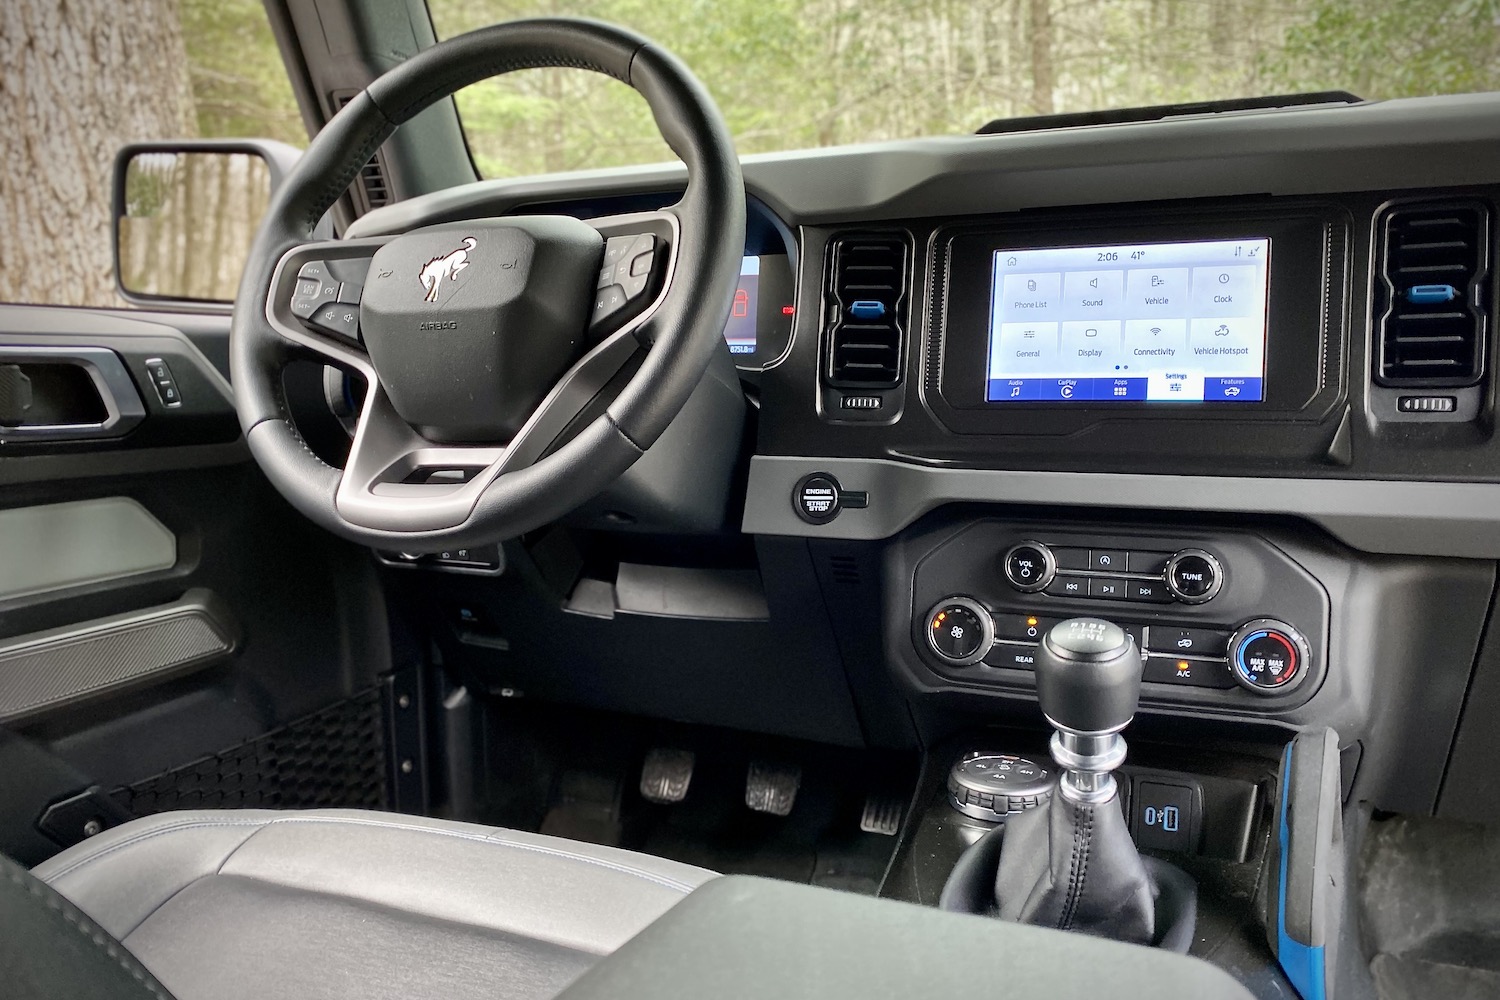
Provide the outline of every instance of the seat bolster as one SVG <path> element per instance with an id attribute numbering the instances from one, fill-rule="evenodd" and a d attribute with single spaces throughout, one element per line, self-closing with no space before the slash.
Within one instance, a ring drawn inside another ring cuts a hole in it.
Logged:
<path id="1" fill-rule="evenodd" d="M 281 813 L 270 810 L 173 812 L 135 821 L 105 831 L 57 855 L 33 869 L 32 874 L 74 902 L 117 939 L 124 939 L 164 902 L 199 878 L 216 873 L 225 861 L 254 834 Z"/>
<path id="2" fill-rule="evenodd" d="M 715 874 L 702 869 L 623 850 L 472 824 L 357 810 L 264 811 L 249 810 L 166 814 L 107 831 L 39 866 L 35 873 L 124 940 L 174 895 L 200 879 L 219 876 L 249 879 L 303 893 L 371 904 L 419 917 L 532 939 L 596 955 L 608 954 Z"/>

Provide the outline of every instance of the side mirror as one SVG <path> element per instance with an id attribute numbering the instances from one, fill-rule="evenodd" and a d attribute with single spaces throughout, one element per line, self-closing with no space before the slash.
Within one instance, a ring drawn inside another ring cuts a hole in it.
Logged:
<path id="1" fill-rule="evenodd" d="M 122 297 L 135 304 L 160 308 L 171 303 L 229 303 L 235 297 L 251 244 L 272 193 L 301 154 L 296 148 L 268 140 L 184 140 L 127 145 L 116 155 L 113 194 L 115 277 Z"/>

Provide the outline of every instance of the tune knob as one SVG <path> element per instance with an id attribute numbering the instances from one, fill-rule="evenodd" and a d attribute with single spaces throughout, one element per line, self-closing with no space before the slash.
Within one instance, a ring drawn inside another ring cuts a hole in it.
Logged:
<path id="1" fill-rule="evenodd" d="M 1228 649 L 1231 671 L 1235 679 L 1242 687 L 1263 695 L 1279 694 L 1298 686 L 1309 671 L 1310 649 L 1306 640 L 1296 629 L 1286 623 L 1270 619 L 1256 619 L 1245 624 L 1233 634 L 1229 641 Z"/>
<path id="2" fill-rule="evenodd" d="M 1212 554 L 1201 549 L 1185 549 L 1177 552 L 1168 562 L 1165 572 L 1165 582 L 1168 589 L 1177 600 L 1189 604 L 1200 604 L 1212 600 L 1219 592 L 1223 583 L 1224 574 L 1222 566 Z"/>
<path id="3" fill-rule="evenodd" d="M 1004 575 L 1011 586 L 1022 592 L 1028 593 L 1041 591 L 1052 581 L 1057 569 L 1056 559 L 1050 549 L 1044 543 L 1028 540 L 1014 545 L 1002 557 L 1001 564 Z"/>

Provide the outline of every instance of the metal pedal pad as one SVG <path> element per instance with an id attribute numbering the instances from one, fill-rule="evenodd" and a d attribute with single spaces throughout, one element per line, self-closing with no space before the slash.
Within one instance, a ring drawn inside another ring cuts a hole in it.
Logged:
<path id="1" fill-rule="evenodd" d="M 695 766 L 695 754 L 690 751 L 662 748 L 655 748 L 646 755 L 640 780 L 640 792 L 643 798 L 653 803 L 667 805 L 682 802 L 686 796 Z"/>
<path id="2" fill-rule="evenodd" d="M 860 831 L 894 837 L 899 831 L 904 810 L 903 800 L 899 796 L 871 793 L 865 801 L 860 822 Z"/>
<path id="3" fill-rule="evenodd" d="M 745 801 L 747 806 L 754 811 L 785 817 L 791 812 L 800 786 L 801 770 L 799 765 L 775 764 L 759 761 L 752 761 L 748 769 Z"/>

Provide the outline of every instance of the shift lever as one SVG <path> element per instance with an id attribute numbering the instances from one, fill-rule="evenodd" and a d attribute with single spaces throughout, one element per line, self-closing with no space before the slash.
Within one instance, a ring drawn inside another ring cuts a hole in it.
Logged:
<path id="1" fill-rule="evenodd" d="M 1035 663 L 1038 702 L 1047 720 L 1056 730 L 1050 744 L 1051 754 L 1062 770 L 1058 791 L 1071 802 L 1095 805 L 1110 801 L 1118 792 L 1112 773 L 1125 759 L 1125 742 L 1119 734 L 1132 719 L 1138 703 L 1144 659 L 1131 636 L 1116 624 L 1093 618 L 1075 618 L 1060 623 L 1044 634 Z"/>
<path id="2" fill-rule="evenodd" d="M 1046 805 L 1011 818 L 1006 825 L 995 882 L 995 901 L 1001 918 L 1145 944 L 1156 939 L 1156 887 L 1129 835 L 1112 772 L 1125 760 L 1125 742 L 1119 734 L 1135 715 L 1144 660 L 1133 638 L 1117 625 L 1097 618 L 1077 618 L 1058 623 L 1041 638 L 1035 664 L 1038 700 L 1044 714 L 1056 730 L 1049 746 L 1062 771 L 1057 792 Z"/>

